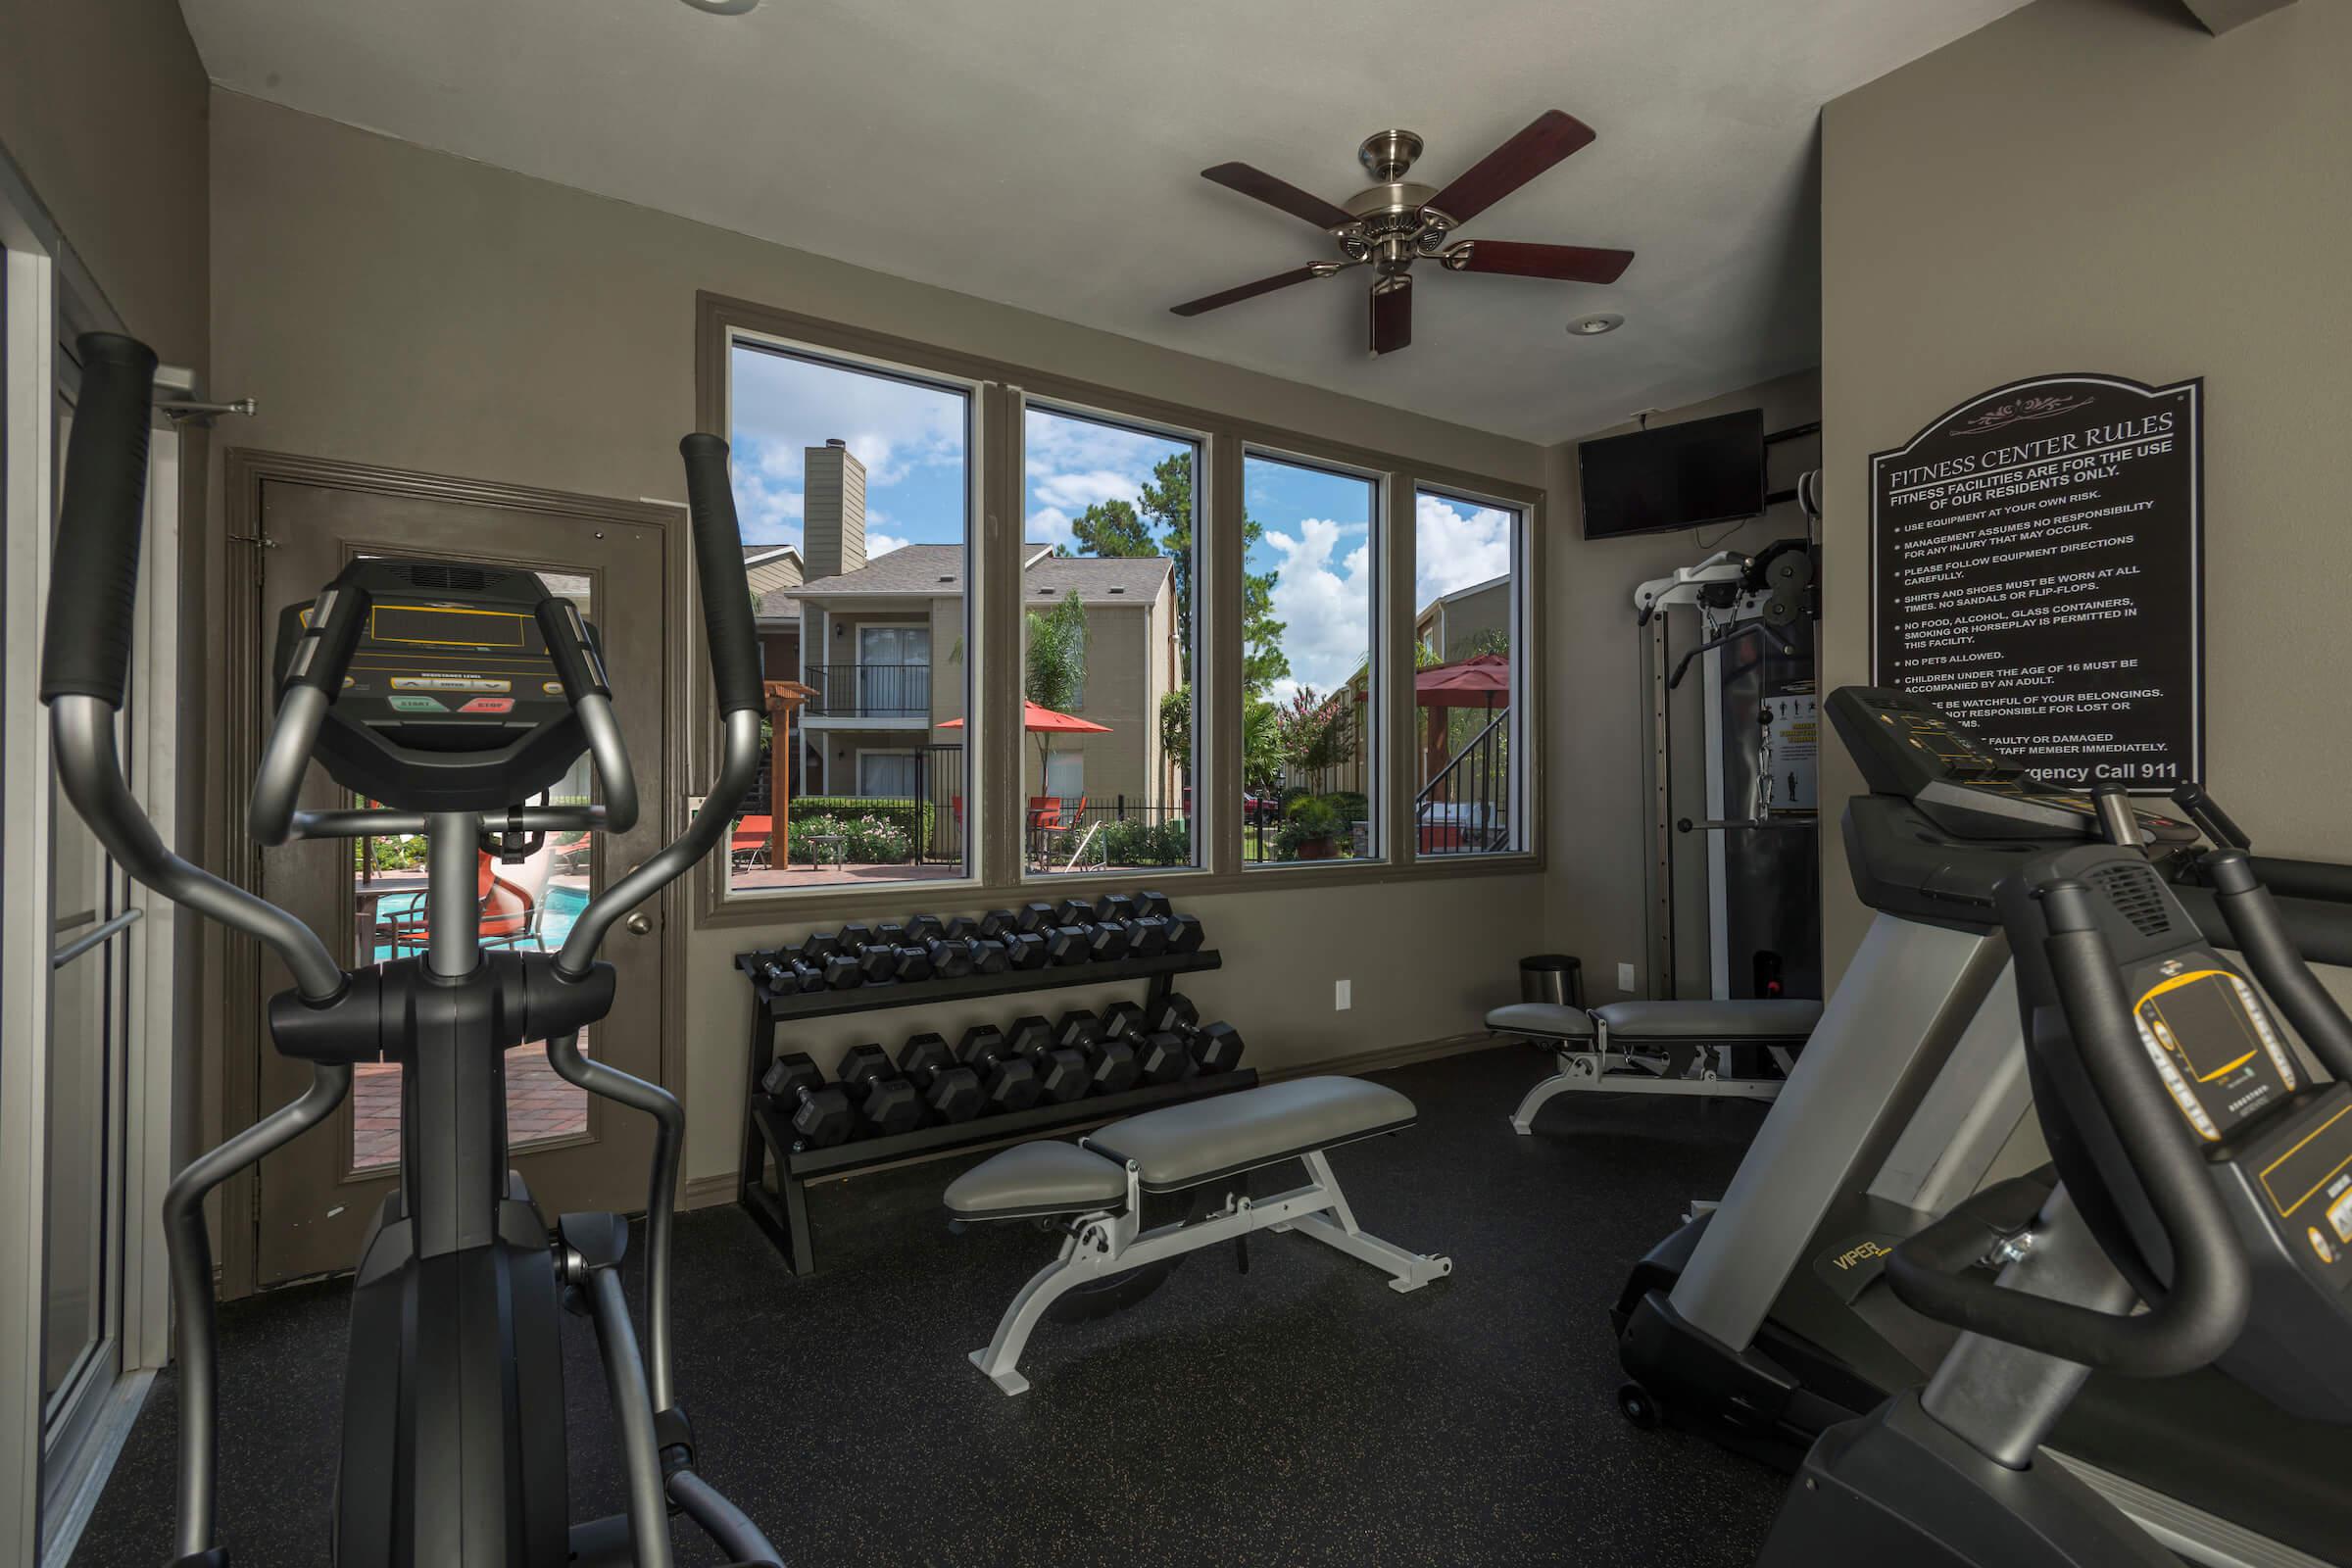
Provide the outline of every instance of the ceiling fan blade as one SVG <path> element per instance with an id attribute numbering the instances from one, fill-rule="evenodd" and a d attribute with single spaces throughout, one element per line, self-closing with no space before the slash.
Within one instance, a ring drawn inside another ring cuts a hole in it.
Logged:
<path id="1" fill-rule="evenodd" d="M 1376 357 L 1399 350 L 1411 343 L 1412 292 L 1410 275 L 1400 275 L 1376 281 L 1370 293 L 1370 329 L 1371 351 Z"/>
<path id="2" fill-rule="evenodd" d="M 1550 109 L 1442 190 L 1428 205 L 1461 224 L 1596 138 L 1594 131 L 1565 112 Z"/>
<path id="3" fill-rule="evenodd" d="M 1191 317 L 1278 290 L 1314 277 L 1330 275 L 1332 269 L 1327 263 L 1310 265 L 1266 277 L 1172 307 L 1170 313 L 1183 317 Z"/>
<path id="4" fill-rule="evenodd" d="M 1617 281 L 1634 258 L 1634 252 L 1626 250 L 1480 239 L 1461 243 L 1462 260 L 1457 264 L 1448 255 L 1447 266 L 1457 270 L 1605 284 Z"/>
<path id="5" fill-rule="evenodd" d="M 1351 213 L 1245 163 L 1229 162 L 1200 171 L 1203 177 L 1277 208 L 1324 229 L 1344 228 L 1357 221 Z"/>

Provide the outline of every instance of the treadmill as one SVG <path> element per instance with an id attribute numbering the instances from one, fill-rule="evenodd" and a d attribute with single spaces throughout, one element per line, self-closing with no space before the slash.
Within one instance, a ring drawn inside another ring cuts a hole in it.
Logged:
<path id="1" fill-rule="evenodd" d="M 1871 791 L 1848 804 L 1842 830 L 1856 895 L 1876 912 L 1868 932 L 1722 1201 L 1661 1242 L 1636 1266 L 1611 1315 L 1627 1375 L 1620 1405 L 1640 1425 L 1666 1419 L 1790 1471 L 1825 1428 L 1869 1413 L 1891 1394 L 1925 1381 L 1956 1336 L 1898 1302 L 1884 1276 L 1893 1248 L 1991 1182 L 2026 1175 L 2052 1182 L 2033 1109 L 2016 986 L 1993 890 L 2032 858 L 2102 838 L 2098 807 L 2089 797 L 2038 781 L 1928 703 L 1895 690 L 1844 687 L 1824 705 Z M 2289 1416 L 2218 1372 L 2149 1384 L 2094 1376 L 2048 1446 L 2177 1551 L 2209 1565 L 2352 1563 L 2352 1430 Z M 2345 908 L 2292 898 L 2279 901 L 2315 961 L 2347 961 Z M 2171 850 L 2182 864 L 2201 828 L 2183 817 L 2137 809 L 2133 823 L 2160 864 Z M 2180 887 L 2182 900 L 2217 944 L 2230 943 L 2204 888 Z M 2183 795 L 2216 842 L 2244 837 L 2200 796 Z"/>

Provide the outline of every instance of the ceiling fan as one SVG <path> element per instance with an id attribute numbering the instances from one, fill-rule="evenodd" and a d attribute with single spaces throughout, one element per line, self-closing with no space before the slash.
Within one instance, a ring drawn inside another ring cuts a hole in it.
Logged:
<path id="1" fill-rule="evenodd" d="M 1376 182 L 1340 207 L 1244 163 L 1226 163 L 1201 171 L 1203 177 L 1330 230 L 1343 259 L 1317 262 L 1174 306 L 1171 314 L 1189 318 L 1311 279 L 1327 278 L 1358 265 L 1375 270 L 1370 295 L 1370 352 L 1379 356 L 1406 347 L 1411 339 L 1411 265 L 1431 257 L 1449 270 L 1601 283 L 1615 282 L 1633 259 L 1632 251 L 1547 244 L 1467 239 L 1448 241 L 1454 229 L 1595 139 L 1592 129 L 1562 111 L 1547 111 L 1440 191 L 1404 178 L 1423 149 L 1422 137 L 1402 128 L 1381 131 L 1362 142 L 1357 157 Z"/>

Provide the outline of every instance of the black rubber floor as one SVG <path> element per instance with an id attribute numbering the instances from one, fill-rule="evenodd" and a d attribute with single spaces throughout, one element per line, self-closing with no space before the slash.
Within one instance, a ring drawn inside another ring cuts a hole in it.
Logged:
<path id="1" fill-rule="evenodd" d="M 1138 1307 L 1091 1325 L 1042 1327 L 1022 1363 L 1034 1391 L 1007 1398 L 966 1361 L 1027 1275 L 1052 1257 L 1053 1240 L 1020 1223 L 950 1236 L 936 1200 L 959 1164 L 913 1166 L 812 1192 L 822 1273 L 797 1282 L 734 1208 L 685 1215 L 678 1229 L 678 1385 L 702 1440 L 705 1473 L 750 1511 L 798 1568 L 838 1565 L 1490 1564 L 1747 1564 L 1781 1498 L 1783 1479 L 1692 1437 L 1633 1429 L 1614 1408 L 1619 1377 L 1604 1315 L 1628 1267 L 1698 1197 L 1720 1193 L 1762 1113 L 1748 1102 L 1632 1097 L 1555 1099 L 1524 1140 L 1505 1117 L 1547 1060 L 1514 1046 L 1380 1074 L 1418 1102 L 1418 1128 L 1331 1156 L 1362 1226 L 1391 1242 L 1452 1256 L 1453 1277 L 1400 1296 L 1368 1267 L 1296 1236 L 1254 1237 L 1246 1278 L 1222 1250 L 1200 1252 Z M 221 1538 L 239 1568 L 324 1562 L 347 1292 L 333 1284 L 275 1292 L 222 1309 Z M 170 1559 L 174 1399 L 169 1375 L 159 1381 L 74 1559 L 77 1568 L 156 1568 Z M 577 1323 L 567 1348 L 576 1515 L 616 1510 L 621 1496 L 591 1335 Z M 679 1528 L 680 1564 L 715 1562 L 707 1543 Z M 1261 1193 L 1296 1183 L 1296 1167 L 1261 1173 Z"/>

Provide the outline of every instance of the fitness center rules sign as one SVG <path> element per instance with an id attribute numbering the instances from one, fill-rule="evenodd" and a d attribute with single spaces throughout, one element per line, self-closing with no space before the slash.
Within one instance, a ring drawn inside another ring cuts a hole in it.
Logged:
<path id="1" fill-rule="evenodd" d="M 1900 448 L 1872 456 L 1872 678 L 1932 701 L 2045 780 L 2085 786 L 2110 781 L 2156 792 L 2202 774 L 2201 379 L 2157 388 L 2111 375 L 2053 375 L 2018 382 L 1975 397 L 1940 417 Z"/>

